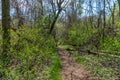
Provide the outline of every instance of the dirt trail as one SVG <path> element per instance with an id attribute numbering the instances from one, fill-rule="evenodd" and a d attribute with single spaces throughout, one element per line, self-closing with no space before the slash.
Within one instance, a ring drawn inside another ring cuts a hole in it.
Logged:
<path id="1" fill-rule="evenodd" d="M 65 80 L 93 80 L 91 79 L 90 78 L 90 72 L 82 65 L 81 65 L 75 61 L 75 59 L 69 55 L 69 53 L 63 49 L 59 47 L 58 50 L 59 48 L 59 54 L 61 59 L 62 65 L 61 63 L 62 67 L 62 79 Z"/>

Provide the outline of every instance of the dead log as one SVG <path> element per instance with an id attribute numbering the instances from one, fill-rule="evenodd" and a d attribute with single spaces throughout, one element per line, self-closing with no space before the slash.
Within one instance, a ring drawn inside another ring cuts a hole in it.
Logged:
<path id="1" fill-rule="evenodd" d="M 99 52 L 88 50 L 87 50 L 87 53 L 90 54 L 95 55 L 99 55 L 101 53 Z"/>
<path id="2" fill-rule="evenodd" d="M 120 52 L 116 51 L 103 50 L 98 50 L 98 52 L 111 54 L 120 56 Z"/>
<path id="3" fill-rule="evenodd" d="M 90 50 L 81 49 L 80 51 L 79 49 L 79 55 L 89 55 L 90 54 L 95 55 L 99 55 L 99 52 Z"/>
<path id="4" fill-rule="evenodd" d="M 88 50 L 79 50 L 85 53 L 86 54 L 91 55 L 89 54 L 100 56 L 98 55 L 102 55 L 109 54 L 109 56 L 116 57 L 116 58 L 120 58 L 120 56 L 119 52 L 113 51 L 111 52 L 116 52 L 118 54 L 112 54 L 108 52 L 110 51 L 106 52 L 108 51 L 104 52 L 101 51 L 100 53 L 100 50 L 96 51 Z"/>

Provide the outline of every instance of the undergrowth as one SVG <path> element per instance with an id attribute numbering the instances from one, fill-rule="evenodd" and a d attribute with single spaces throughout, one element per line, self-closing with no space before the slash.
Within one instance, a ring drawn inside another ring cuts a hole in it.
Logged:
<path id="1" fill-rule="evenodd" d="M 6 64 L 1 62 L 0 60 L 0 78 L 2 78 L 4 80 L 56 80 L 57 77 L 61 78 L 60 77 L 60 62 L 59 58 L 57 54 L 57 50 L 55 44 L 55 42 L 51 35 L 46 34 L 43 30 L 44 29 L 38 28 L 31 29 L 29 28 L 24 28 L 24 25 L 19 31 L 18 29 L 15 33 L 12 29 L 11 32 L 11 43 L 10 54 L 8 54 L 10 57 L 10 62 L 7 68 L 3 67 Z M 0 47 L 1 50 L 3 48 L 1 47 Z M 55 75 L 57 76 L 52 76 Z M 60 78 L 59 80 L 61 80 Z"/>
<path id="2" fill-rule="evenodd" d="M 120 62 L 119 64 L 120 60 L 120 57 L 112 56 L 109 54 L 102 54 L 98 56 L 92 55 L 78 56 L 76 56 L 76 61 L 77 61 L 81 64 L 85 65 L 86 66 L 92 71 L 93 75 L 94 76 L 98 78 L 98 80 L 119 80 L 120 78 Z"/>

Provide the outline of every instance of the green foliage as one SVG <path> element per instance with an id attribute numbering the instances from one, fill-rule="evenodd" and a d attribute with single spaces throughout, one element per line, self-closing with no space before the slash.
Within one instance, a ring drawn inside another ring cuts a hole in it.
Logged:
<path id="1" fill-rule="evenodd" d="M 116 37 L 112 37 L 108 36 L 110 37 L 106 37 L 103 44 L 101 41 L 101 45 L 105 46 L 103 47 L 101 48 L 105 50 L 116 51 L 120 51 L 119 48 L 120 50 L 120 39 Z"/>
<path id="2" fill-rule="evenodd" d="M 1 51 L 2 47 L 2 29 L 0 25 L 0 54 L 2 50 Z"/>
<path id="3" fill-rule="evenodd" d="M 65 40 L 68 41 L 68 44 L 73 44 L 78 45 L 82 46 L 81 45 L 86 47 L 93 51 L 96 50 L 94 43 L 96 43 L 97 40 L 98 42 L 98 50 L 113 51 L 118 52 L 119 55 L 120 49 L 119 51 L 120 47 L 120 37 L 119 30 L 116 35 L 117 36 L 113 36 L 113 34 L 109 34 L 108 28 L 105 28 L 105 32 L 104 43 L 103 40 L 100 36 L 99 33 L 101 33 L 101 29 L 96 29 L 92 28 L 89 26 L 87 27 L 81 24 L 82 25 L 75 24 L 77 25 L 74 25 L 70 28 L 69 33 L 69 39 Z M 118 79 L 118 75 L 116 74 L 119 74 L 120 70 L 120 66 L 119 61 L 120 63 L 120 57 L 118 55 L 114 55 L 114 53 L 110 54 L 101 54 L 97 56 L 98 55 L 90 55 L 80 56 L 77 54 L 76 56 L 76 52 L 72 52 L 74 56 L 75 56 L 77 61 L 84 65 L 88 66 L 90 70 L 92 70 L 93 75 L 98 77 L 97 78 L 96 80 L 98 79 L 103 80 L 116 80 Z M 87 45 L 83 44 L 90 40 L 91 42 L 93 39 L 93 43 L 91 44 L 88 43 Z M 65 47 L 66 49 L 66 46 Z"/>
<path id="4" fill-rule="evenodd" d="M 54 31 L 55 29 L 55 37 L 58 43 L 59 44 L 63 44 L 63 40 L 67 35 L 67 27 L 61 23 L 57 23 L 55 26 Z"/>
<path id="5" fill-rule="evenodd" d="M 55 72 L 53 73 L 59 76 L 59 74 L 57 70 L 59 70 L 60 66 L 60 62 L 57 62 L 56 60 L 58 59 L 57 52 L 54 39 L 53 39 L 51 35 L 47 35 L 44 31 L 43 33 L 43 29 L 39 28 L 29 29 L 31 28 L 25 28 L 25 26 L 24 25 L 21 29 L 16 32 L 15 32 L 11 30 L 11 49 L 10 47 L 11 53 L 9 55 L 11 56 L 10 60 L 10 64 L 8 68 L 1 67 L 6 64 L 5 63 L 0 65 L 0 74 L 3 79 L 4 80 L 48 80 L 51 75 L 51 70 L 53 70 L 53 68 L 56 68 Z M 51 78 L 51 80 L 55 80 L 53 79 Z M 56 62 L 54 62 L 55 60 Z"/>
<path id="6" fill-rule="evenodd" d="M 89 26 L 88 27 L 83 24 L 75 24 L 70 28 L 68 38 L 69 36 L 68 43 L 77 45 L 81 45 L 85 43 L 87 41 L 88 41 L 90 37 L 91 37 L 93 33 L 97 32 L 97 29 L 93 28 Z"/>
<path id="7" fill-rule="evenodd" d="M 119 27 L 120 26 L 120 22 L 116 21 L 118 22 L 115 22 L 115 25 Z"/>

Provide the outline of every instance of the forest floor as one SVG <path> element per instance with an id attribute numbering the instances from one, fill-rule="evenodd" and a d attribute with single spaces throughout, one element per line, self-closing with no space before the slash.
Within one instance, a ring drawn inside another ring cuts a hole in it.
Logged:
<path id="1" fill-rule="evenodd" d="M 90 79 L 92 78 L 91 73 L 85 66 L 81 65 L 75 61 L 75 59 L 71 56 L 70 56 L 69 52 L 60 47 L 58 47 L 59 51 L 59 53 L 61 61 L 61 65 L 62 69 L 61 73 L 62 77 L 63 80 L 92 80 L 94 79 Z"/>

